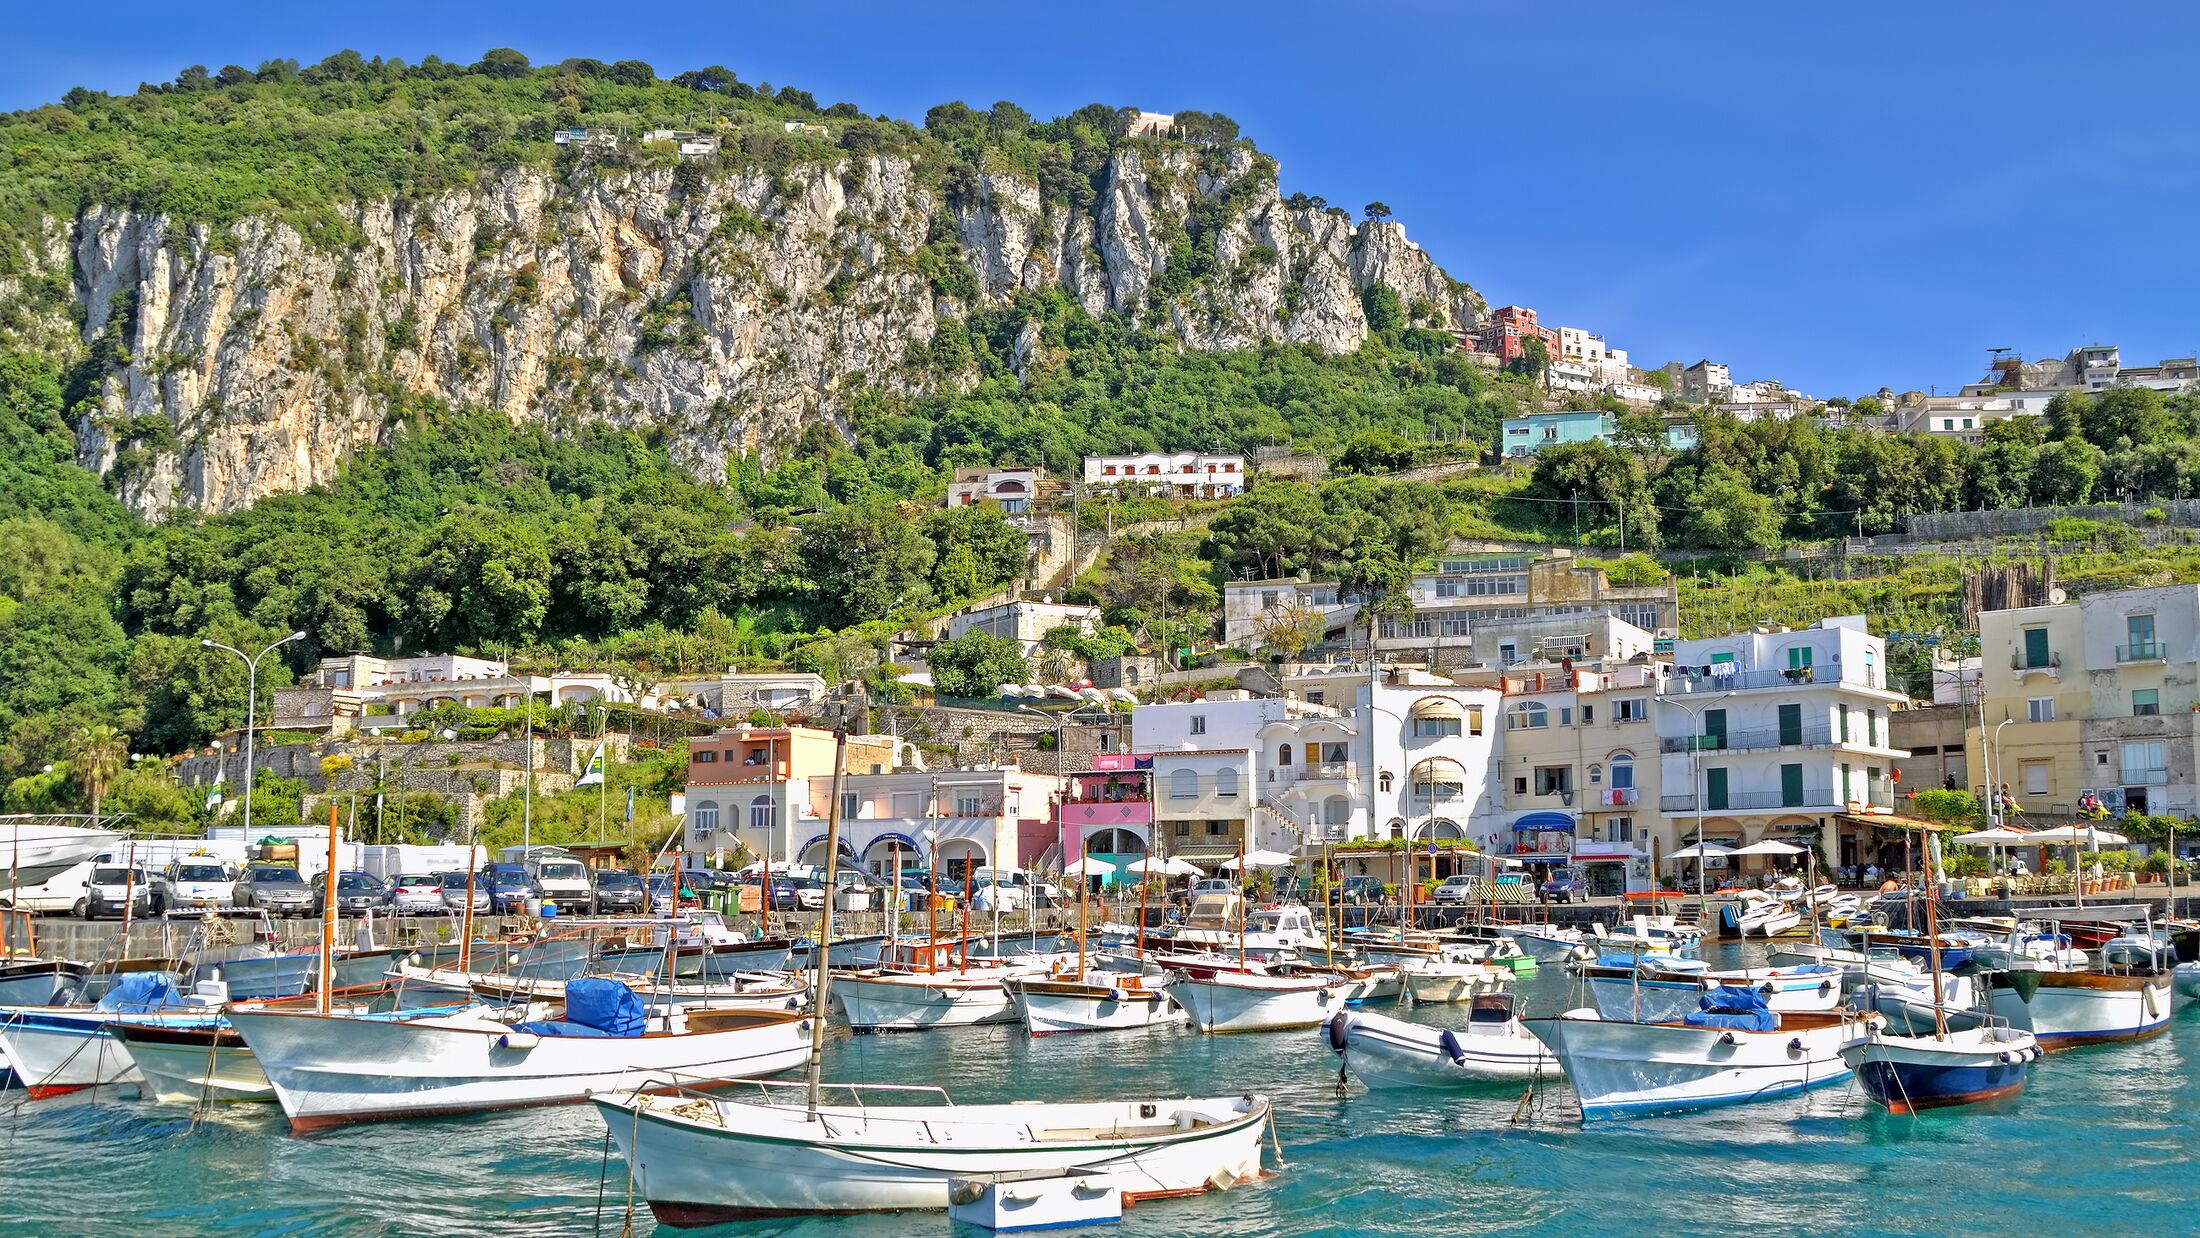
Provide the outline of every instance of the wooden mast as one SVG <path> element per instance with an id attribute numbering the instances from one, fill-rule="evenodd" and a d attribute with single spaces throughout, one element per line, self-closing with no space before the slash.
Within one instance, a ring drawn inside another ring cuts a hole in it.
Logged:
<path id="1" fill-rule="evenodd" d="M 321 934 L 317 1011 L 324 1015 L 330 1013 L 333 982 L 333 948 L 339 909 L 338 894 L 339 875 L 337 869 L 338 850 L 337 841 L 338 808 L 333 799 L 329 806 L 329 816 L 324 916 Z"/>
<path id="2" fill-rule="evenodd" d="M 969 917 L 974 875 L 974 856 L 965 856 L 965 887 L 961 901 L 961 920 L 959 949 L 960 967 L 966 971 L 969 966 L 968 955 Z"/>
<path id="3" fill-rule="evenodd" d="M 1946 1041 L 1948 1031 L 1944 1000 L 1940 948 L 1937 919 L 1938 890 L 1935 875 L 1938 858 L 1938 838 L 1936 834 L 1928 834 L 1925 847 L 1926 860 L 1928 940 L 1936 1040 Z"/>
<path id="4" fill-rule="evenodd" d="M 844 716 L 836 730 L 835 757 L 831 781 L 831 799 L 828 820 L 825 896 L 814 952 L 816 971 L 812 1006 L 811 1037 L 807 1084 L 808 1118 L 817 1121 L 821 1084 L 822 1052 L 828 1018 L 829 950 L 832 938 L 835 884 L 837 879 L 837 852 L 841 819 L 841 788 L 847 744 L 847 724 Z"/>
<path id="5" fill-rule="evenodd" d="M 1238 846 L 1237 859 L 1237 876 L 1239 884 L 1239 908 L 1237 942 L 1238 963 L 1240 972 L 1245 969 L 1245 940 L 1246 924 L 1245 853 L 1244 842 L 1241 835 Z"/>

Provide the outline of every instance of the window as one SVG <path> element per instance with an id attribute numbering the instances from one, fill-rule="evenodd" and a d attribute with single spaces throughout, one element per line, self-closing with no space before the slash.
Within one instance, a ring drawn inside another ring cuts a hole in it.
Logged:
<path id="1" fill-rule="evenodd" d="M 840 814 L 843 820 L 853 820 L 860 816 L 861 808 L 861 799 L 859 793 L 847 792 L 841 796 L 841 807 Z"/>
<path id="2" fill-rule="evenodd" d="M 2051 664 L 2048 629 L 2043 626 L 2023 629 L 2022 669 L 2046 668 Z"/>
<path id="3" fill-rule="evenodd" d="M 1647 700 L 1643 698 L 1625 698 L 1615 701 L 1615 722 L 1622 723 L 1639 722 L 1647 719 Z"/>
<path id="4" fill-rule="evenodd" d="M 2156 741 L 2124 742 L 2121 746 L 2121 780 L 2127 784 L 2142 784 L 2165 781 L 2166 772 L 2164 743 Z"/>
<path id="5" fill-rule="evenodd" d="M 1723 709 L 1711 709 L 1703 711 L 1704 735 L 1701 746 L 1707 749 L 1722 749 L 1726 746 L 1727 728 L 1727 711 Z"/>
<path id="6" fill-rule="evenodd" d="M 1516 645 L 1510 642 L 1500 643 L 1498 654 L 1498 660 L 1501 664 L 1511 664 L 1517 660 L 1516 651 Z"/>
<path id="7" fill-rule="evenodd" d="M 703 800 L 694 805 L 692 812 L 693 822 L 696 832 L 703 833 L 715 831 L 719 825 L 720 813 L 718 802 L 711 800 Z"/>
<path id="8" fill-rule="evenodd" d="M 1616 789 L 1631 789 L 1635 787 L 1635 768 L 1631 755 L 1621 754 L 1612 757 L 1610 771 L 1611 778 L 1610 785 Z"/>
<path id="9" fill-rule="evenodd" d="M 1190 824 L 1187 822 L 1177 822 L 1174 831 L 1176 837 L 1183 838 L 1189 837 L 1190 833 Z"/>
<path id="10" fill-rule="evenodd" d="M 2151 613 L 2127 615 L 2127 639 L 2126 660 L 2148 659 L 2160 656 L 2160 648 L 2156 641 L 2155 616 Z"/>
<path id="11" fill-rule="evenodd" d="M 1548 766 L 1534 768 L 1535 791 L 1539 795 L 1571 794 L 1573 770 L 1571 766 Z"/>
<path id="12" fill-rule="evenodd" d="M 1802 706 L 1798 703 L 1779 704 L 1777 711 L 1778 741 L 1783 747 L 1803 744 Z"/>
<path id="13" fill-rule="evenodd" d="M 2036 723 L 2051 722 L 2055 720 L 2055 700 L 2051 697 L 2039 697 L 2027 699 L 2028 721 Z"/>
<path id="14" fill-rule="evenodd" d="M 1805 802 L 1803 786 L 1803 766 L 1798 763 L 1788 763 L 1780 766 L 1782 806 L 1787 807 L 1801 806 Z"/>
<path id="15" fill-rule="evenodd" d="M 1573 722 L 1573 709 L 1569 706 L 1562 706 L 1559 711 L 1560 715 L 1560 725 L 1565 726 L 1570 726 Z"/>
<path id="16" fill-rule="evenodd" d="M 2033 796 L 2045 795 L 2049 793 L 2049 763 L 2045 761 L 2027 761 L 2022 764 L 2022 777 L 2025 794 Z"/>
<path id="17" fill-rule="evenodd" d="M 744 765 L 753 766 L 766 764 L 769 759 L 769 753 L 767 747 L 751 747 L 748 751 L 743 763 Z"/>
<path id="18" fill-rule="evenodd" d="M 2132 711 L 2134 716 L 2157 716 L 2159 712 L 2159 689 L 2144 689 L 2132 691 Z"/>
<path id="19" fill-rule="evenodd" d="M 1581 720 L 1584 725 L 1594 725 L 1594 704 L 1583 704 L 1581 708 Z"/>
<path id="20" fill-rule="evenodd" d="M 1729 772 L 1724 766 L 1704 769 L 1704 809 L 1713 811 L 1727 809 L 1729 805 Z"/>
<path id="21" fill-rule="evenodd" d="M 1466 710 L 1468 730 L 1468 734 L 1474 736 L 1480 736 L 1484 734 L 1483 713 L 1481 706 L 1469 706 Z"/>
<path id="22" fill-rule="evenodd" d="M 1325 703 L 1325 692 L 1317 690 L 1315 691 L 1310 691 L 1306 694 L 1306 698 L 1309 703 L 1318 705 Z"/>
<path id="23" fill-rule="evenodd" d="M 750 829 L 760 831 L 768 831 L 772 823 L 772 801 L 769 795 L 758 795 L 751 802 L 749 818 Z"/>
<path id="24" fill-rule="evenodd" d="M 962 817 L 975 817 L 988 815 L 985 794 L 977 791 L 957 791 L 954 800 L 954 815 Z"/>
<path id="25" fill-rule="evenodd" d="M 1289 743 L 1278 745 L 1276 756 L 1276 763 L 1278 767 L 1288 767 L 1292 765 L 1292 749 Z"/>
<path id="26" fill-rule="evenodd" d="M 1876 709 L 1867 710 L 1866 720 L 1867 724 L 1867 743 L 1874 748 L 1880 746 L 1879 717 Z"/>
<path id="27" fill-rule="evenodd" d="M 1526 795 L 1528 792 L 1528 779 L 1524 776 L 1516 776 L 1513 781 L 1513 790 L 1516 795 Z"/>
<path id="28" fill-rule="evenodd" d="M 1215 777 L 1216 793 L 1218 797 L 1235 798 L 1239 793 L 1239 770 L 1233 766 L 1224 766 L 1218 770 Z"/>
<path id="29" fill-rule="evenodd" d="M 1206 826 L 1206 834 L 1211 837 L 1227 837 L 1230 832 L 1230 823 L 1226 821 L 1207 821 Z"/>
<path id="30" fill-rule="evenodd" d="M 1431 717 L 1415 719 L 1414 724 L 1414 734 L 1416 738 L 1434 738 L 1457 737 L 1462 734 L 1463 726 L 1462 719 L 1455 717 Z"/>
<path id="31" fill-rule="evenodd" d="M 1391 793 L 1394 788 L 1394 775 L 1388 771 L 1383 771 L 1378 778 L 1379 790 L 1384 793 Z"/>
<path id="32" fill-rule="evenodd" d="M 1189 733 L 1193 735 L 1203 735 L 1207 734 L 1206 721 L 1205 715 L 1191 715 L 1189 722 Z"/>
<path id="33" fill-rule="evenodd" d="M 1196 771 L 1188 768 L 1179 768 L 1171 773 L 1170 799 L 1197 799 L 1199 794 L 1199 777 Z"/>
<path id="34" fill-rule="evenodd" d="M 1621 816 L 1611 819 L 1608 827 L 1610 840 L 1616 842 L 1628 842 L 1634 839 L 1634 824 L 1631 816 Z"/>
<path id="35" fill-rule="evenodd" d="M 1515 707 L 1507 717 L 1507 730 L 1542 729 L 1549 726 L 1548 709 L 1540 703 L 1528 702 Z"/>
<path id="36" fill-rule="evenodd" d="M 697 750 L 694 754 L 694 760 L 698 763 L 715 763 L 717 759 L 717 754 L 714 750 Z"/>
<path id="37" fill-rule="evenodd" d="M 1788 648 L 1788 666 L 1790 670 L 1802 670 L 1809 669 L 1813 666 L 1814 649 L 1806 644 Z"/>

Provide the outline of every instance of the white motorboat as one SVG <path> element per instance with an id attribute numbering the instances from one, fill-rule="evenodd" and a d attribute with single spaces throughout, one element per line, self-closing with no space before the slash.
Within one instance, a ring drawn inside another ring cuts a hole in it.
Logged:
<path id="1" fill-rule="evenodd" d="M 199 1026 L 219 1022 L 218 1004 L 191 1001 L 174 988 L 172 977 L 162 971 L 126 974 L 95 1006 L 77 1005 L 16 1006 L 0 1008 L 0 1059 L 8 1062 L 30 1099 L 38 1100 L 105 1085 L 143 1082 L 128 1051 L 113 1037 L 113 1026 L 121 1020 Z"/>
<path id="2" fill-rule="evenodd" d="M 1014 977 L 1004 983 L 1031 1036 L 1073 1032 L 1139 1029 L 1183 1023 L 1187 1013 L 1167 995 L 1172 978 L 1166 974 L 1152 976 L 1101 969 L 1078 973 Z"/>
<path id="3" fill-rule="evenodd" d="M 80 989 L 88 969 L 82 964 L 50 959 L 20 958 L 0 964 L 0 1006 L 33 1006 L 66 1004 L 70 996 Z"/>
<path id="4" fill-rule="evenodd" d="M 2179 963 L 2172 970 L 2173 986 L 2177 995 L 2189 998 L 2200 998 L 2200 961 L 2191 963 Z"/>
<path id="5" fill-rule="evenodd" d="M 833 977 L 829 991 L 845 1022 L 855 1031 L 868 1032 L 954 1027 L 1013 1021 L 1017 1017 L 1015 1005 L 1004 983 L 1009 976 L 1030 973 L 976 966 L 917 972 L 871 971 L 848 973 Z"/>
<path id="6" fill-rule="evenodd" d="M 1584 934 L 1579 929 L 1551 924 L 1503 925 L 1498 931 L 1514 940 L 1524 952 L 1541 963 L 1556 964 L 1593 957 L 1594 951 Z"/>
<path id="7" fill-rule="evenodd" d="M 1363 1011 L 1338 1012 L 1323 1028 L 1330 1048 L 1343 1059 L 1343 1066 L 1370 1088 L 1413 1088 L 1561 1077 L 1562 1070 L 1554 1054 L 1518 1020 L 1512 994 L 1492 993 L 1474 998 L 1465 1029 L 1433 1027 Z"/>
<path id="8" fill-rule="evenodd" d="M 114 1025 L 113 1032 L 141 1076 L 141 1093 L 156 1100 L 190 1102 L 275 1102 L 275 1091 L 249 1047 L 233 1028 L 210 1022 L 191 1025 L 126 1021 Z"/>
<path id="9" fill-rule="evenodd" d="M 1879 1026 L 1879 1016 L 1842 1012 L 1778 1014 L 1768 1008 L 1757 990 L 1721 988 L 1705 995 L 1704 1008 L 1677 1022 L 1641 1023 L 1606 1019 L 1592 1009 L 1573 1010 L 1555 1018 L 1528 1021 L 1531 1029 L 1553 1049 L 1572 1083 L 1586 1121 L 1759 1101 L 1844 1081 L 1852 1076 L 1840 1050 Z"/>
<path id="10" fill-rule="evenodd" d="M 1767 950 L 1766 963 L 1776 967 L 1791 967 L 1818 964 L 1836 965 L 1849 974 L 1858 974 L 1870 958 L 1866 952 L 1809 941 L 1785 941 Z"/>
<path id="11" fill-rule="evenodd" d="M 110 831 L 46 823 L 48 818 L 30 813 L 17 816 L 0 817 L 0 874 L 12 874 L 13 884 L 19 888 L 36 886 L 74 866 L 93 859 L 120 839 L 120 835 Z"/>
<path id="12" fill-rule="evenodd" d="M 1468 1001 L 1483 994 L 1497 991 L 1510 981 L 1513 973 L 1509 969 L 1482 962 L 1425 960 L 1404 964 L 1401 969 L 1405 990 L 1416 1004 L 1454 1003 Z"/>
<path id="13" fill-rule="evenodd" d="M 1589 944 L 1598 951 L 1607 954 L 1618 952 L 1665 953 L 1684 954 L 1692 952 L 1701 944 L 1702 932 L 1697 928 L 1679 923 L 1674 916 L 1635 915 L 1625 924 L 1608 929 L 1600 922 L 1591 922 Z"/>
<path id="14" fill-rule="evenodd" d="M 1288 953 L 1311 955 L 1327 949 L 1329 945 L 1316 926 L 1308 909 L 1297 905 L 1266 906 L 1244 912 L 1241 926 L 1233 919 L 1234 895 L 1220 897 L 1216 907 L 1196 906 L 1186 925 L 1167 935 L 1167 939 L 1180 948 L 1240 951 L 1249 958 L 1272 959 Z M 1219 897 L 1211 895 L 1202 897 L 1201 904 Z"/>
<path id="15" fill-rule="evenodd" d="M 708 1007 L 714 1009 L 799 1009 L 808 1002 L 808 986 L 802 979 L 786 975 L 737 973 L 723 978 L 663 980 L 651 975 L 599 973 L 594 978 L 614 979 L 634 990 L 647 1004 Z M 425 968 L 401 963 L 390 971 L 389 980 L 411 1003 L 480 1001 L 502 1004 L 563 1000 L 569 981 L 518 977 L 499 972 L 462 971 L 455 968 Z"/>
<path id="16" fill-rule="evenodd" d="M 1840 1004 L 1843 993 L 1844 970 L 1839 966 L 1819 963 L 1787 967 L 1749 968 L 1703 972 L 1702 977 L 1706 984 L 1747 985 L 1763 992 L 1771 1009 L 1780 1012 L 1829 1010 Z"/>
<path id="17" fill-rule="evenodd" d="M 2031 1032 L 2042 1047 L 2051 1051 L 2086 1045 L 2146 1039 L 2167 1029 L 2174 996 L 2168 970 L 2003 971 L 1992 973 L 1992 1012 L 2015 1028 Z"/>
<path id="18" fill-rule="evenodd" d="M 1987 1018 L 1987 1004 L 1978 976 L 1941 973 L 1936 1017 L 1935 982 L 1931 971 L 1906 959 L 1879 957 L 1868 962 L 1853 990 L 1859 1003 L 1887 1017 L 1890 1034 L 1912 1035 L 1933 1030 L 1937 1022 L 1956 1030 L 1977 1029 Z"/>
<path id="19" fill-rule="evenodd" d="M 1193 1024 L 1204 1032 L 1226 1033 L 1303 1028 L 1320 1024 L 1344 1006 L 1353 983 L 1333 975 L 1323 974 L 1281 976 L 1218 968 L 1187 973 L 1170 986 L 1170 992 L 1189 1013 Z"/>
<path id="20" fill-rule="evenodd" d="M 318 1014 L 232 1011 L 229 1017 L 263 1068 L 295 1132 L 348 1123 L 574 1102 L 605 1091 L 663 1086 L 670 1080 L 723 1081 L 770 1075 L 799 1065 L 809 1057 L 810 1016 L 795 1011 L 644 1008 L 631 991 L 613 981 L 569 983 L 561 1019 L 507 1022 L 481 1006 L 448 1016 L 394 1022 Z"/>
<path id="21" fill-rule="evenodd" d="M 1260 1096 L 1082 1103 L 955 1105 L 936 1089 L 855 1088 L 854 1103 L 821 1105 L 812 1113 L 791 1084 L 769 1090 L 763 1103 L 697 1096 L 596 1096 L 598 1111 L 634 1173 L 635 1188 L 661 1223 L 683 1227 L 763 1215 L 946 1209 L 950 1179 L 1047 1172 L 1101 1173 L 1128 1201 L 1194 1194 L 1259 1177 L 1269 1102 Z M 932 1092 L 938 1103 L 899 1105 L 879 1102 L 877 1093 L 896 1090 Z"/>
<path id="22" fill-rule="evenodd" d="M 1771 937 L 1795 928 L 1802 922 L 1803 916 L 1796 903 L 1761 891 L 1742 891 L 1730 902 L 1723 913 L 1731 926 L 1742 936 Z"/>
<path id="23" fill-rule="evenodd" d="M 1703 961 L 1660 954 L 1626 955 L 1608 954 L 1575 967 L 1597 1009 L 1607 1018 L 1627 1021 L 1660 1022 L 1679 1020 L 1699 1008 L 1706 986 L 1703 976 L 1710 968 Z"/>

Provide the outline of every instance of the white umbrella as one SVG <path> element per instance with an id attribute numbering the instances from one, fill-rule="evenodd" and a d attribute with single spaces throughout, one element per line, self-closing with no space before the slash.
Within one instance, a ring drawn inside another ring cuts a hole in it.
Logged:
<path id="1" fill-rule="evenodd" d="M 1732 854 L 1732 850 L 1714 843 L 1705 843 L 1695 845 L 1670 853 L 1666 858 L 1670 860 L 1725 857 Z"/>
<path id="2" fill-rule="evenodd" d="M 1264 850 L 1256 850 L 1243 855 L 1243 863 L 1250 868 L 1271 868 L 1288 867 L 1296 862 L 1294 857 L 1283 853 Z M 1225 870 L 1234 871 L 1238 868 L 1239 860 L 1236 856 L 1222 863 L 1220 867 Z"/>
<path id="3" fill-rule="evenodd" d="M 1169 874 L 1173 872 L 1172 866 L 1179 861 L 1150 856 L 1125 866 L 1125 871 L 1142 875 L 1156 875 Z"/>
<path id="4" fill-rule="evenodd" d="M 1774 840 L 1765 840 L 1728 852 L 1732 856 L 1791 856 L 1803 854 L 1806 848 Z"/>
<path id="5" fill-rule="evenodd" d="M 2039 845 L 2090 845 L 2103 844 L 2117 846 L 2127 844 L 2130 839 L 2115 832 L 2092 826 L 2070 825 L 2025 834 L 2023 840 L 2026 844 Z"/>
<path id="6" fill-rule="evenodd" d="M 1171 857 L 1167 862 L 1166 872 L 1171 875 L 1178 876 L 1205 876 L 1205 869 L 1193 862 L 1177 857 Z"/>
<path id="7" fill-rule="evenodd" d="M 2023 832 L 1999 826 L 1955 836 L 1949 841 L 1966 846 L 1987 846 L 1993 848 L 2016 845 L 2030 845 L 2029 836 Z"/>
<path id="8" fill-rule="evenodd" d="M 1087 876 L 1107 874 L 1115 871 L 1117 866 L 1112 863 L 1087 855 L 1066 866 L 1063 871 L 1064 876 Z"/>

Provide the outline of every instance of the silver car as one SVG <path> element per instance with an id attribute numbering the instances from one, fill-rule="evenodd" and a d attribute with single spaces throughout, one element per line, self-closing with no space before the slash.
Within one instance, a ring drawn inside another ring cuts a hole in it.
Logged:
<path id="1" fill-rule="evenodd" d="M 447 914 L 462 914 L 466 909 L 467 902 L 468 874 L 464 871 L 440 873 L 441 896 L 443 909 Z M 486 914 L 492 907 L 491 891 L 485 874 L 477 874 L 474 879 L 472 903 L 475 914 Z"/>
<path id="2" fill-rule="evenodd" d="M 407 874 L 392 878 L 387 887 L 388 906 L 392 913 L 402 915 L 427 914 L 441 914 L 445 909 L 442 884 L 437 876 L 422 874 Z"/>
<path id="3" fill-rule="evenodd" d="M 236 900 L 240 906 L 277 915 L 306 916 L 316 911 L 313 893 L 294 867 L 254 863 L 236 887 Z"/>

